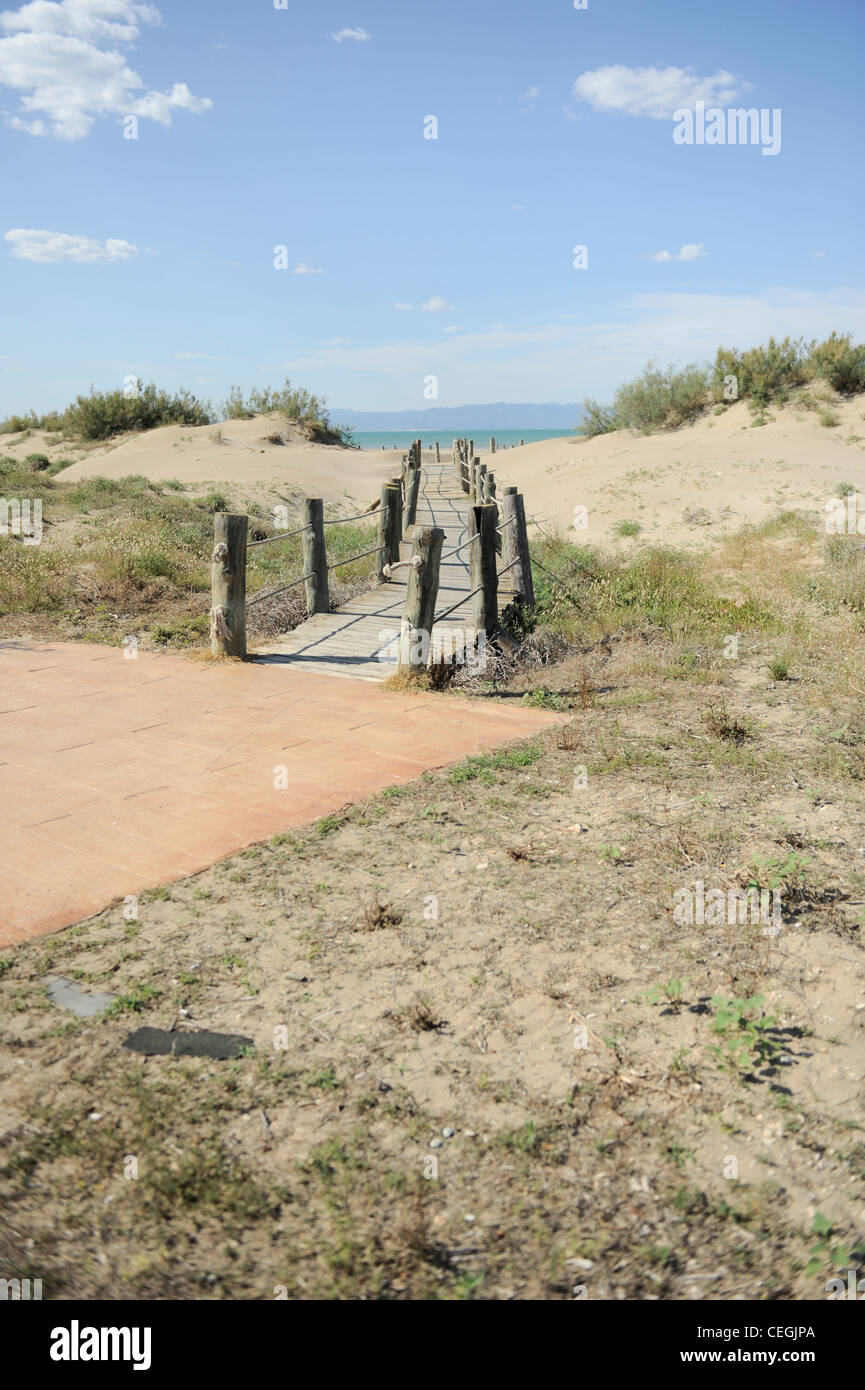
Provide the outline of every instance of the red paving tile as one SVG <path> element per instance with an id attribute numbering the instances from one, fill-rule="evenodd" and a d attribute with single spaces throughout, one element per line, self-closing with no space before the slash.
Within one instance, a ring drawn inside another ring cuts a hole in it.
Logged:
<path id="1" fill-rule="evenodd" d="M 373 683 L 335 679 L 278 664 L 197 665 L 181 656 L 141 653 L 133 662 L 118 649 L 79 644 L 0 643 L 0 873 L 0 946 L 9 946 L 68 925 L 124 897 L 190 874 L 270 835 L 310 822 L 392 784 L 551 725 L 558 716 L 506 705 L 387 691 Z M 287 789 L 274 788 L 275 768 L 287 768 Z"/>

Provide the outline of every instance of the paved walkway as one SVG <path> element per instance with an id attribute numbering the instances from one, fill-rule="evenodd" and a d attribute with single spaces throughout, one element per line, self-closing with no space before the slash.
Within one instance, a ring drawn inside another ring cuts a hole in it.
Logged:
<path id="1" fill-rule="evenodd" d="M 260 660 L 348 678 L 380 682 L 395 672 L 397 659 L 396 640 L 399 635 L 409 573 L 403 568 L 387 583 L 349 601 L 336 612 L 316 615 L 285 635 L 255 648 L 254 655 Z M 459 487 L 452 464 L 424 463 L 415 526 L 436 526 L 444 530 L 443 554 L 454 550 L 466 541 L 468 500 Z M 441 613 L 457 605 L 444 622 L 449 631 L 456 634 L 471 626 L 472 616 L 469 547 L 442 562 L 436 612 Z M 411 558 L 411 542 L 401 543 L 400 560 Z"/>
<path id="2" fill-rule="evenodd" d="M 189 875 L 277 832 L 304 825 L 383 788 L 552 724 L 558 716 L 507 705 L 380 690 L 374 685 L 393 672 L 407 577 L 403 569 L 394 581 L 349 603 L 340 612 L 319 615 L 241 664 L 198 664 L 181 656 L 141 653 L 129 660 L 122 649 L 79 644 L 0 643 L 0 868 L 0 947 L 80 921 L 116 900 Z M 467 505 L 450 465 L 425 465 L 416 523 L 444 528 L 444 552 L 460 546 L 467 536 Z M 457 606 L 445 624 L 457 632 L 471 624 L 469 550 L 444 560 L 436 612 Z"/>
<path id="3" fill-rule="evenodd" d="M 87 644 L 0 642 L 0 946 L 7 946 L 79 921 L 115 900 L 188 875 L 274 833 L 305 824 L 389 785 L 548 726 L 557 716 L 510 705 L 387 691 L 367 681 L 332 680 L 298 665 L 255 663 L 198 664 L 182 656 L 141 653 L 132 661 L 119 649 Z M 274 788 L 275 769 L 287 768 L 287 790 Z"/>

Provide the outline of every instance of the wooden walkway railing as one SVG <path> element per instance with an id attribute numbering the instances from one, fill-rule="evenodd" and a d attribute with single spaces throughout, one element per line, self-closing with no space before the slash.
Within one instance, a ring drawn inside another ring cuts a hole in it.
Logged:
<path id="1" fill-rule="evenodd" d="M 516 487 L 505 488 L 499 500 L 494 475 L 475 455 L 471 440 L 454 439 L 451 468 L 441 464 L 437 447 L 435 463 L 424 469 L 420 439 L 403 458 L 400 476 L 389 479 L 381 489 L 376 546 L 332 563 L 328 562 L 325 527 L 351 521 L 373 520 L 375 511 L 344 518 L 324 518 L 322 499 L 305 499 L 303 525 L 261 540 L 248 541 L 248 516 L 223 512 L 215 514 L 212 574 L 211 645 L 212 653 L 246 658 L 246 608 L 304 583 L 309 620 L 331 612 L 329 572 L 374 553 L 382 588 L 406 586 L 399 621 L 397 664 L 401 667 L 425 666 L 434 647 L 434 627 L 461 610 L 459 622 L 490 639 L 499 628 L 499 591 L 529 607 L 535 604 L 524 503 Z M 300 535 L 302 539 L 303 575 L 286 584 L 246 599 L 246 565 L 248 549 Z M 367 616 L 394 622 L 393 605 L 368 595 Z M 436 612 L 443 567 L 448 576 L 447 587 L 458 594 L 457 601 Z M 334 626 L 316 641 L 317 649 L 331 642 L 330 660 L 339 661 Z M 458 529 L 464 541 L 444 551 L 447 534 Z M 401 548 L 411 541 L 411 553 L 401 559 Z M 345 607 L 362 616 L 364 605 Z"/>

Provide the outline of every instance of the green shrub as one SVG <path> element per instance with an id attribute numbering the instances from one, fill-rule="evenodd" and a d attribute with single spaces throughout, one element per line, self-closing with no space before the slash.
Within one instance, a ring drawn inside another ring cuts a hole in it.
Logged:
<path id="1" fill-rule="evenodd" d="M 582 401 L 584 415 L 581 430 L 584 435 L 591 437 L 614 431 L 618 426 L 616 420 L 615 413 L 612 408 L 602 406 L 593 399 L 587 397 Z"/>
<path id="2" fill-rule="evenodd" d="M 240 387 L 232 386 L 223 407 L 225 419 L 249 419 L 261 414 L 281 413 L 287 421 L 300 425 L 313 442 L 350 444 L 354 441 L 350 428 L 331 425 L 325 400 L 301 387 L 293 387 L 287 378 L 281 388 L 254 388 L 247 398 Z"/>
<path id="3" fill-rule="evenodd" d="M 630 429 L 646 434 L 662 429 L 674 428 L 702 413 L 707 405 L 707 372 L 695 364 L 690 364 L 679 370 L 671 366 L 662 371 L 649 361 L 640 376 L 617 388 L 612 407 L 603 407 L 589 397 L 583 403 L 585 415 L 583 429 L 587 435 L 592 436 L 618 429 Z"/>
<path id="4" fill-rule="evenodd" d="M 226 512 L 230 510 L 230 499 L 217 490 L 208 494 L 201 499 L 201 503 L 209 513 Z"/>
<path id="5" fill-rule="evenodd" d="M 0 424 L 0 433 L 7 434 L 24 433 L 28 431 L 38 430 L 59 432 L 63 429 L 63 415 L 53 411 L 40 416 L 32 410 L 27 416 L 12 415 Z"/>
<path id="6" fill-rule="evenodd" d="M 844 395 L 858 394 L 865 391 L 865 343 L 855 347 L 851 347 L 834 362 L 827 372 L 826 379 L 835 391 Z"/>
<path id="7" fill-rule="evenodd" d="M 127 395 L 121 390 L 102 392 L 91 391 L 89 396 L 79 395 L 64 415 L 64 426 L 68 432 L 86 441 L 104 440 L 125 432 L 147 430 L 163 425 L 176 424 L 195 426 L 212 423 L 213 418 L 209 404 L 200 401 L 186 390 L 172 395 L 157 388 L 153 382 L 140 387 L 136 395 Z"/>
<path id="8" fill-rule="evenodd" d="M 788 336 L 779 342 L 770 337 L 768 344 L 741 352 L 735 349 L 722 348 L 717 351 L 711 382 L 712 395 L 717 402 L 724 399 L 724 379 L 728 376 L 736 376 L 738 399 L 750 398 L 757 406 L 766 406 L 773 401 L 784 402 L 792 388 L 805 384 L 814 373 L 808 364 L 808 350 L 803 339 L 792 340 Z"/>

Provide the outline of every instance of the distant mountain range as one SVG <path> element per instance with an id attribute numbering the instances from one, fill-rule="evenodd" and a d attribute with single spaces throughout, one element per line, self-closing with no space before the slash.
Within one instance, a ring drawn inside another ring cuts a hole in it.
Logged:
<path id="1" fill-rule="evenodd" d="M 329 415 L 333 422 L 361 431 L 409 430 L 450 432 L 471 429 L 507 430 L 560 428 L 567 431 L 576 431 L 582 419 L 582 407 L 576 404 L 546 403 L 500 403 L 468 405 L 393 412 L 379 411 L 362 411 L 340 408 L 329 408 Z"/>

